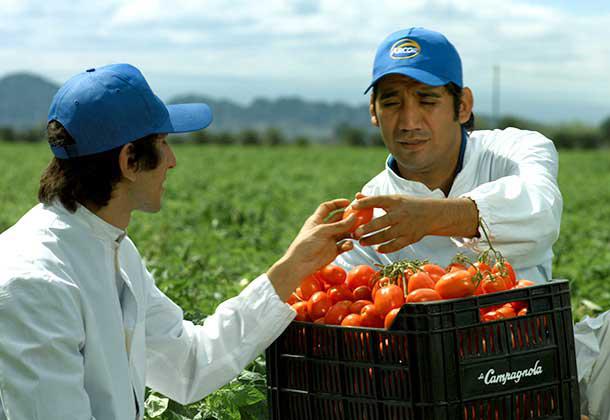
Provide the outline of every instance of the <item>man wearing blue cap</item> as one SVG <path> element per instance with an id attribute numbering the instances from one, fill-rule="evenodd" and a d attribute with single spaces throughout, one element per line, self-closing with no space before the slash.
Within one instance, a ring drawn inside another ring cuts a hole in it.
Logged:
<path id="1" fill-rule="evenodd" d="M 422 28 L 412 28 L 392 33 L 382 42 L 375 56 L 372 81 L 367 90 L 372 89 L 370 111 L 372 124 L 378 127 L 389 153 L 384 170 L 365 185 L 354 208 L 377 207 L 386 212 L 355 232 L 360 241 L 353 250 L 340 256 L 336 261 L 346 268 L 360 264 L 386 263 L 392 260 L 420 258 L 447 266 L 458 251 L 472 256 L 482 235 L 479 217 L 488 225 L 493 244 L 513 265 L 519 277 L 541 282 L 551 279 L 552 246 L 558 237 L 562 207 L 562 199 L 557 183 L 558 155 L 552 142 L 539 133 L 512 128 L 489 131 L 473 131 L 473 93 L 463 84 L 461 61 L 457 50 L 442 34 Z"/>
<path id="2" fill-rule="evenodd" d="M 303 279 L 353 245 L 341 241 L 355 222 L 354 216 L 342 222 L 340 213 L 324 221 L 331 212 L 346 206 L 350 202 L 341 199 L 323 203 L 307 221 L 283 257 L 264 274 L 251 282 L 238 296 L 223 302 L 201 327 L 184 320 L 182 310 L 158 289 L 126 231 L 133 210 L 159 211 L 167 172 L 176 165 L 176 159 L 166 140 L 167 133 L 187 132 L 205 128 L 213 118 L 207 104 L 164 105 L 155 95 L 138 69 L 124 63 L 88 70 L 70 79 L 55 95 L 49 113 L 48 135 L 54 157 L 42 176 L 39 191 L 40 203 L 0 237 L 0 419 L 19 420 L 122 420 L 143 418 L 145 384 L 181 403 L 192 403 L 229 381 L 270 344 L 294 318 L 295 312 L 284 302 Z"/>

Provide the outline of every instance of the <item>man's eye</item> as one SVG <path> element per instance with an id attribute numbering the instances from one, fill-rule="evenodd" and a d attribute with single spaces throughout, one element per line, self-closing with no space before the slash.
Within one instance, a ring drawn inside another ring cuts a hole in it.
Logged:
<path id="1" fill-rule="evenodd" d="M 399 105 L 399 102 L 395 101 L 390 101 L 392 102 L 386 102 L 382 105 L 385 107 L 394 106 Z"/>
<path id="2" fill-rule="evenodd" d="M 437 103 L 433 101 L 420 101 L 421 104 L 426 105 L 434 105 Z"/>

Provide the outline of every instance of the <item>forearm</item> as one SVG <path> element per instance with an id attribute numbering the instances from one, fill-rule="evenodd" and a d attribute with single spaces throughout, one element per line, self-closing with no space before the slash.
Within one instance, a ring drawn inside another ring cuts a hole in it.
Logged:
<path id="1" fill-rule="evenodd" d="M 429 199 L 429 217 L 431 218 L 429 235 L 472 238 L 478 235 L 479 220 L 478 219 L 478 210 L 474 201 L 468 198 L 452 198 L 448 199 Z"/>
<path id="2" fill-rule="evenodd" d="M 284 256 L 271 267 L 267 271 L 267 275 L 272 285 L 279 297 L 281 301 L 285 302 L 298 285 L 308 274 L 299 264 L 295 262 L 288 256 Z"/>
<path id="3" fill-rule="evenodd" d="M 288 305 L 280 301 L 267 278 L 263 275 L 252 281 L 239 295 L 222 302 L 211 315 L 207 317 L 202 325 L 194 325 L 188 321 L 184 321 L 181 309 L 154 286 L 151 291 L 147 313 L 147 385 L 183 404 L 195 402 L 231 380 L 251 361 L 275 340 L 289 324 L 296 314 Z"/>

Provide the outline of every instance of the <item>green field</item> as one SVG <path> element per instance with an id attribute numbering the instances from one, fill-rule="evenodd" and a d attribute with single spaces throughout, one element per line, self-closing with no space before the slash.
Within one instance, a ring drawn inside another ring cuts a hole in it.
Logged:
<path id="1" fill-rule="evenodd" d="M 224 147 L 176 145 L 175 150 L 179 165 L 169 174 L 163 212 L 156 214 L 135 214 L 129 232 L 163 290 L 185 309 L 188 318 L 197 320 L 210 313 L 219 302 L 237 293 L 242 279 L 250 279 L 262 272 L 281 255 L 305 219 L 321 201 L 337 197 L 351 198 L 367 180 L 382 169 L 386 153 L 382 148 L 310 147 Z M 554 277 L 571 279 L 575 319 L 596 313 L 596 305 L 603 309 L 610 308 L 610 151 L 603 151 L 561 152 L 559 181 L 564 200 L 561 236 L 555 247 Z M 0 196 L 3 207 L 0 217 L 0 232 L 7 228 L 35 203 L 39 176 L 51 155 L 45 144 L 30 145 L 0 143 L 0 156 L 4 173 L 0 180 Z M 239 418 L 216 405 L 232 405 L 225 400 L 238 398 L 237 405 L 247 405 L 240 399 L 249 398 L 253 401 L 260 396 L 245 395 L 250 391 L 246 386 L 243 397 L 236 388 L 208 399 L 208 418 Z M 193 414 L 192 410 L 182 411 L 186 419 Z M 166 412 L 164 419 L 173 418 Z"/>

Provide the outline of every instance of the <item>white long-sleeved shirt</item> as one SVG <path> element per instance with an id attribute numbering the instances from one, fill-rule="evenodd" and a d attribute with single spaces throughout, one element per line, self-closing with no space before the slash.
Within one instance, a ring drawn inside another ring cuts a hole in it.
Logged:
<path id="1" fill-rule="evenodd" d="M 143 418 L 145 384 L 183 404 L 196 401 L 226 383 L 267 347 L 287 326 L 295 316 L 294 310 L 280 300 L 266 275 L 262 275 L 249 284 L 239 295 L 222 303 L 201 327 L 184 320 L 182 310 L 158 289 L 134 245 L 123 231 L 103 221 L 81 205 L 73 215 L 60 205 L 37 205 L 15 225 L 0 236 L 0 420 L 5 416 L 10 420 L 121 420 Z M 117 285 L 124 290 L 119 299 Z"/>
<path id="2" fill-rule="evenodd" d="M 479 213 L 490 229 L 492 244 L 511 262 L 519 277 L 539 282 L 552 279 L 552 245 L 558 239 L 562 209 L 562 198 L 556 181 L 558 170 L 558 154 L 551 140 L 536 132 L 508 128 L 504 130 L 474 131 L 467 140 L 462 169 L 457 175 L 447 198 L 468 197 L 475 200 Z M 384 264 L 403 259 L 426 259 L 443 266 L 448 264 L 458 251 L 473 257 L 478 240 L 435 236 L 426 236 L 420 241 L 391 254 L 378 254 L 373 247 L 362 247 L 356 242 L 353 250 L 338 257 L 336 263 L 347 269 L 360 264 Z M 388 156 L 384 170 L 365 185 L 361 190 L 366 196 L 401 194 L 433 198 L 446 198 L 441 189 L 431 191 L 425 184 L 401 178 L 391 167 L 392 156 Z M 483 232 L 479 228 L 479 235 L 484 239 Z M 486 244 L 479 244 L 483 250 Z"/>
<path id="3" fill-rule="evenodd" d="M 574 326 L 575 346 L 580 393 L 581 413 L 590 416 L 591 420 L 610 418 L 610 400 L 608 396 L 610 392 L 610 311 L 606 311 L 594 318 L 586 317 Z"/>

